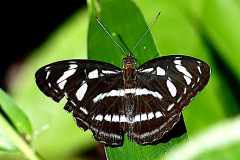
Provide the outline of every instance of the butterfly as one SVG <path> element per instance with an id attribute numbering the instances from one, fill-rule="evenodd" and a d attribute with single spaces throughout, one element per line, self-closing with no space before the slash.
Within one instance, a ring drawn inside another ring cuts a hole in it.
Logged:
<path id="1" fill-rule="evenodd" d="M 210 76 L 210 68 L 208 64 L 199 59 L 182 55 L 171 55 L 152 59 L 137 67 L 135 58 L 131 53 L 123 59 L 123 69 L 109 63 L 93 60 L 79 60 L 81 59 L 66 60 L 52 63 L 41 68 L 36 72 L 36 84 L 43 93 L 58 103 L 64 97 L 68 100 L 63 109 L 71 112 L 76 121 L 77 125 L 85 130 L 91 130 L 95 139 L 100 142 L 110 146 L 121 146 L 123 143 L 124 134 L 127 134 L 129 138 L 140 144 L 153 144 L 174 128 L 175 125 L 179 122 L 183 108 L 187 105 L 196 94 L 204 88 L 208 81 Z"/>

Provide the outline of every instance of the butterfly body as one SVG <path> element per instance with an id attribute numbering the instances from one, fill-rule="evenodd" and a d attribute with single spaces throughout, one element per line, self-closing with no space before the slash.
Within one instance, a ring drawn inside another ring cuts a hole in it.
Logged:
<path id="1" fill-rule="evenodd" d="M 132 94 L 129 93 L 130 94 L 125 94 L 123 98 L 122 99 L 124 105 L 123 112 L 127 113 L 126 114 L 126 117 L 129 122 L 132 122 L 133 120 L 134 108 L 135 104 L 134 91 L 136 87 L 136 70 L 135 66 L 136 64 L 135 59 L 131 56 L 127 56 L 127 57 L 123 59 L 123 81 L 124 89 L 125 93 L 127 93 L 126 91 L 128 90 L 132 90 Z M 130 130 L 131 132 L 131 123 L 129 123 L 130 125 L 126 128 L 128 133 Z"/>
<path id="2" fill-rule="evenodd" d="M 166 56 L 153 59 L 137 67 L 135 57 L 129 55 L 123 59 L 123 67 L 122 69 L 111 64 L 104 62 L 92 60 L 68 60 L 56 62 L 43 67 L 38 70 L 36 74 L 36 83 L 42 92 L 57 102 L 66 96 L 67 102 L 64 108 L 73 114 L 78 126 L 85 130 L 90 129 L 93 133 L 96 140 L 111 146 L 120 146 L 123 142 L 123 138 L 125 133 L 136 142 L 140 144 L 152 144 L 160 139 L 176 125 L 180 118 L 182 109 L 190 102 L 191 98 L 197 94 L 207 83 L 210 75 L 210 69 L 207 63 L 192 57 L 177 55 Z"/>

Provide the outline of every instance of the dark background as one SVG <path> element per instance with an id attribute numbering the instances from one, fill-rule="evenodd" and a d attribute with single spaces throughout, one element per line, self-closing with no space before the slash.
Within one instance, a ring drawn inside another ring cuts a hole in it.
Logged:
<path id="1" fill-rule="evenodd" d="M 24 59 L 31 51 L 39 46 L 45 41 L 49 34 L 53 31 L 78 9 L 87 5 L 85 0 L 78 0 L 50 1 L 35 0 L 33 1 L 9 1 L 5 4 L 1 4 L 3 19 L 0 21 L 3 26 L 3 33 L 1 38 L 4 42 L 2 46 L 1 58 L 0 67 L 0 88 L 6 88 L 6 77 L 8 69 L 11 65 L 21 63 Z"/>

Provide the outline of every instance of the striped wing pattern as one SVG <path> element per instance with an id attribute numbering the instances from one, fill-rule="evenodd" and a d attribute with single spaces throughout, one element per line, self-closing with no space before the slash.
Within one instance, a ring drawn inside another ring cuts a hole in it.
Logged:
<path id="1" fill-rule="evenodd" d="M 204 62 L 198 59 L 186 56 L 173 55 L 154 59 L 147 62 L 138 68 L 137 77 L 139 86 L 142 88 L 146 88 L 151 91 L 156 95 L 154 96 L 150 94 L 143 96 L 137 98 L 136 103 L 138 104 L 134 113 L 141 116 L 145 120 L 141 120 L 134 124 L 134 129 L 131 135 L 135 141 L 141 144 L 147 144 L 152 143 L 160 139 L 176 125 L 180 119 L 182 110 L 184 106 L 188 105 L 191 100 L 207 83 L 209 79 L 210 73 L 210 69 L 208 65 Z"/>
<path id="2" fill-rule="evenodd" d="M 136 68 L 136 88 L 124 88 L 123 76 L 121 69 L 108 63 L 90 60 L 71 60 L 56 62 L 43 67 L 36 72 L 36 83 L 42 92 L 57 102 L 61 100 L 64 96 L 68 99 L 64 108 L 68 111 L 72 113 L 79 127 L 85 130 L 90 129 L 93 133 L 96 140 L 111 146 L 120 146 L 123 142 L 124 133 L 127 133 L 128 137 L 140 144 L 152 144 L 160 139 L 176 125 L 180 118 L 183 107 L 187 105 L 194 96 L 207 84 L 210 74 L 210 68 L 206 63 L 198 59 L 186 56 L 172 55 L 153 59 Z M 125 103 L 128 94 L 134 95 L 132 100 L 134 107 L 133 113 L 129 113 L 128 108 Z"/>

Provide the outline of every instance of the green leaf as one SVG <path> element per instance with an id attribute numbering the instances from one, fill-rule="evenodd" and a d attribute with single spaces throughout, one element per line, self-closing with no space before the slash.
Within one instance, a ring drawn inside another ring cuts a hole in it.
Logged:
<path id="1" fill-rule="evenodd" d="M 122 59 L 124 55 L 122 54 L 120 49 L 114 46 L 110 39 L 99 26 L 96 22 L 96 16 L 98 16 L 102 22 L 106 25 L 110 32 L 113 36 L 119 34 L 122 38 L 126 44 L 129 49 L 132 50 L 136 43 L 143 34 L 147 29 L 147 26 L 143 17 L 139 9 L 130 0 L 126 0 L 115 2 L 110 0 L 102 1 L 93 1 L 89 0 L 89 9 L 92 13 L 88 33 L 88 58 L 93 59 L 101 60 L 109 62 L 118 66 L 122 66 Z M 151 59 L 159 55 L 152 38 L 151 34 L 147 34 L 146 36 L 133 53 L 136 57 L 140 65 L 147 60 Z M 94 7 L 98 6 L 95 12 Z"/>
<path id="2" fill-rule="evenodd" d="M 15 151 L 17 150 L 15 146 L 9 139 L 4 131 L 4 127 L 3 129 L 0 125 L 0 151 L 5 151 L 7 152 L 11 151 Z"/>
<path id="3" fill-rule="evenodd" d="M 15 103 L 11 98 L 11 97 L 6 94 L 1 88 L 0 90 L 0 105 L 2 114 L 0 114 L 0 122 L 1 126 L 0 127 L 2 132 L 1 134 L 2 136 L 3 134 L 6 139 L 0 143 L 1 147 L 5 150 L 10 150 L 12 151 L 16 149 L 16 148 L 20 151 L 30 160 L 40 160 L 40 158 L 35 154 L 34 150 L 30 147 L 29 143 L 31 139 L 32 133 L 32 128 L 30 122 L 28 118 L 25 114 Z"/>
<path id="4" fill-rule="evenodd" d="M 214 160 L 223 159 L 232 160 L 239 159 L 240 153 L 240 132 L 239 128 L 240 124 L 240 118 L 238 115 L 238 117 L 230 119 L 226 120 L 228 121 L 223 121 L 212 127 L 207 130 L 204 130 L 199 134 L 191 138 L 190 138 L 188 143 L 185 143 L 179 144 L 173 148 L 171 150 L 166 156 L 166 160 Z"/>
<path id="5" fill-rule="evenodd" d="M 22 152 L 25 156 L 27 158 L 30 160 L 40 160 L 40 159 L 33 149 L 30 146 L 22 136 L 18 133 L 17 133 L 15 128 L 13 128 L 3 115 L 0 114 L 0 122 L 1 126 L 4 130 L 4 131 L 11 142 L 15 145 L 18 150 Z"/>
<path id="6" fill-rule="evenodd" d="M 17 130 L 19 133 L 21 135 L 28 140 L 30 140 L 32 135 L 32 129 L 31 124 L 28 118 L 24 112 L 17 106 L 10 96 L 8 96 L 1 88 L 0 91 L 0 106 L 3 111 L 9 119 L 10 121 Z"/>
<path id="7" fill-rule="evenodd" d="M 181 136 L 176 138 L 172 138 L 169 142 L 165 143 L 160 143 L 156 145 L 150 145 L 142 146 L 144 145 L 139 145 L 128 140 L 126 135 L 124 139 L 124 143 L 123 147 L 114 148 L 114 149 L 107 147 L 106 150 L 107 155 L 109 160 L 125 160 L 127 156 L 129 158 L 127 159 L 136 160 L 140 160 L 138 159 L 145 160 L 158 160 L 163 159 L 165 158 L 165 154 L 174 146 L 180 143 L 185 142 L 186 142 L 187 138 L 186 134 L 184 134 Z M 123 155 L 125 156 L 120 156 Z"/>
<path id="8" fill-rule="evenodd" d="M 239 80 L 240 80 L 240 69 L 239 71 L 240 65 L 239 61 L 240 57 L 240 46 L 239 48 L 240 34 L 239 30 L 240 26 L 240 20 L 239 22 L 240 13 L 240 9 L 237 3 L 238 2 L 233 0 L 229 0 L 223 1 L 215 0 L 207 1 L 209 0 L 204 0 L 203 3 L 203 11 L 204 11 L 201 18 L 205 28 L 209 36 L 213 42 L 219 52 L 219 56 L 221 56 L 225 61 Z M 215 17 L 218 17 L 222 20 L 220 20 Z"/>
<path id="9" fill-rule="evenodd" d="M 99 1 L 89 0 L 88 2 L 90 10 L 91 17 L 88 34 L 88 58 L 93 59 L 109 62 L 118 66 L 122 66 L 122 60 L 123 56 L 120 49 L 113 45 L 110 38 L 104 32 L 99 26 L 96 22 L 95 15 L 99 18 L 107 28 L 112 36 L 117 40 L 117 38 L 113 36 L 119 34 L 122 38 L 126 44 L 131 51 L 133 47 L 139 39 L 147 29 L 147 26 L 143 16 L 140 11 L 133 2 L 129 0 L 115 1 L 109 0 Z M 163 157 L 166 151 L 173 146 L 186 138 L 186 133 L 180 137 L 173 139 L 166 143 L 161 143 L 157 145 L 150 145 L 146 146 L 138 145 L 134 142 L 128 140 L 126 136 L 125 137 L 123 146 L 118 148 L 113 148 L 107 147 L 106 152 L 109 159 L 114 160 L 119 160 L 128 158 L 132 160 L 139 159 L 155 159 L 159 157 Z M 154 43 L 154 41 L 151 34 L 149 32 L 133 53 L 137 59 L 140 65 L 141 64 L 159 55 Z"/>
<path id="10" fill-rule="evenodd" d="M 3 160 L 27 160 L 25 156 L 24 158 L 24 155 L 20 152 L 10 152 L 0 151 L 0 159 Z"/>

